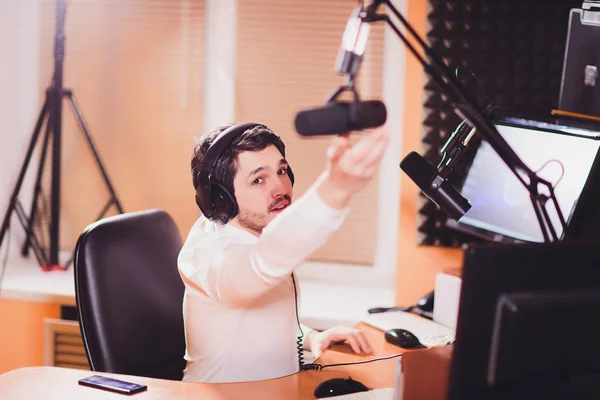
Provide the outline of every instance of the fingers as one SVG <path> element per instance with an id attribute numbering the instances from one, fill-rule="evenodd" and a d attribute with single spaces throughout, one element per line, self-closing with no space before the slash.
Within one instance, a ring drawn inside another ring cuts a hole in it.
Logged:
<path id="1" fill-rule="evenodd" d="M 319 346 L 319 349 L 321 352 L 328 348 L 331 344 L 333 340 L 331 338 L 327 337 L 322 341 L 321 342 Z"/>
<path id="2" fill-rule="evenodd" d="M 357 333 L 353 332 L 354 333 L 349 334 L 347 340 L 353 350 L 356 354 L 367 354 L 367 350 L 362 347 L 361 342 Z"/>
<path id="3" fill-rule="evenodd" d="M 341 327 L 336 327 L 324 332 L 322 332 L 323 336 L 319 346 L 319 353 L 328 348 L 332 343 L 345 341 L 352 349 L 357 354 L 370 354 L 374 351 L 362 333 L 358 330 L 340 326 Z"/>
<path id="4" fill-rule="evenodd" d="M 374 146 L 369 153 L 366 154 L 361 163 L 366 167 L 372 167 L 378 165 L 382 158 L 385 151 L 387 147 L 388 141 L 386 136 L 377 142 Z"/>
<path id="5" fill-rule="evenodd" d="M 381 128 L 363 136 L 354 146 L 349 145 L 348 137 L 335 137 L 327 152 L 327 170 L 326 181 L 319 186 L 319 193 L 326 203 L 335 208 L 345 208 L 351 196 L 366 187 L 378 169 L 389 140 L 389 133 L 387 129 Z"/>
<path id="6" fill-rule="evenodd" d="M 357 330 L 355 334 L 357 339 L 364 354 L 371 354 L 373 351 L 372 347 L 369 344 L 362 332 L 358 331 Z"/>
<path id="7" fill-rule="evenodd" d="M 346 136 L 336 136 L 333 140 L 327 151 L 327 158 L 330 162 L 335 163 L 344 153 L 349 146 L 348 137 Z"/>
<path id="8" fill-rule="evenodd" d="M 349 344 L 355 353 L 360 354 L 371 354 L 372 350 L 363 334 L 359 331 L 354 331 L 349 333 L 346 340 Z"/>
<path id="9" fill-rule="evenodd" d="M 363 168 L 371 166 L 378 163 L 381 159 L 389 141 L 389 132 L 385 129 L 374 130 L 374 131 L 364 137 L 349 150 L 347 156 L 350 162 L 357 168 Z"/>
<path id="10" fill-rule="evenodd" d="M 378 129 L 373 131 L 362 136 L 360 140 L 354 145 L 351 151 L 352 157 L 362 158 L 363 155 L 371 151 L 372 148 L 385 137 L 387 136 L 386 133 L 387 131 L 383 129 Z"/>

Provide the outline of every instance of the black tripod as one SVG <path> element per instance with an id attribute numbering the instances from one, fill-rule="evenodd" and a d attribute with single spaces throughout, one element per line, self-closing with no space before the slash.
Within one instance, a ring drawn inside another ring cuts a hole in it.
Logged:
<path id="1" fill-rule="evenodd" d="M 70 261 L 63 267 L 59 265 L 58 255 L 59 251 L 60 191 L 62 110 L 62 101 L 65 97 L 71 106 L 73 113 L 99 168 L 110 195 L 110 199 L 99 214 L 98 219 L 103 217 L 111 205 L 115 205 L 119 213 L 124 212 L 93 142 L 78 106 L 71 90 L 63 89 L 64 32 L 64 26 L 66 10 L 64 0 L 57 0 L 57 24 L 55 39 L 55 61 L 52 85 L 46 90 L 44 103 L 36 123 L 27 152 L 8 206 L 0 231 L 0 247 L 9 227 L 12 213 L 16 211 L 19 221 L 27 233 L 22 250 L 23 256 L 27 256 L 31 246 L 39 263 L 44 270 L 59 269 L 66 269 Z M 44 250 L 33 229 L 36 218 L 37 203 L 41 190 L 41 184 L 50 138 L 52 138 L 51 204 L 51 215 L 49 229 L 49 246 L 48 253 Z M 31 213 L 28 217 L 18 197 L 27 170 L 42 129 L 44 122 L 46 122 L 39 166 L 36 177 L 32 202 Z"/>

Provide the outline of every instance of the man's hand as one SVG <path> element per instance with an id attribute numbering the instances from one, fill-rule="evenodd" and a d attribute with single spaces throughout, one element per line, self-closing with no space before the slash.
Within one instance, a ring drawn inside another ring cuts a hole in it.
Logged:
<path id="1" fill-rule="evenodd" d="M 307 338 L 309 348 L 315 358 L 318 358 L 324 350 L 328 348 L 331 344 L 344 342 L 348 344 L 356 354 L 371 354 L 373 350 L 362 333 L 359 330 L 343 326 L 336 326 L 336 327 L 323 331 L 324 332 L 312 331 Z"/>
<path id="2" fill-rule="evenodd" d="M 327 162 L 326 177 L 318 187 L 318 193 L 327 204 L 334 208 L 344 208 L 351 196 L 366 187 L 377 171 L 389 140 L 389 132 L 384 126 L 366 134 L 352 147 L 347 136 L 339 136 L 335 137 L 327 152 Z"/>

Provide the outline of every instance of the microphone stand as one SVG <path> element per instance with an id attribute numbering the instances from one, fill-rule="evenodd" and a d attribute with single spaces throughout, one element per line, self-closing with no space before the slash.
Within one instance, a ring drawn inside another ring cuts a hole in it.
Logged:
<path id="1" fill-rule="evenodd" d="M 559 219 L 563 234 L 567 231 L 565 219 L 561 211 L 551 183 L 540 177 L 523 162 L 499 133 L 484 112 L 478 109 L 475 102 L 452 73 L 448 67 L 433 51 L 389 0 L 374 0 L 369 6 L 360 13 L 361 20 L 368 22 L 385 21 L 402 41 L 407 48 L 417 59 L 424 69 L 438 84 L 442 90 L 449 98 L 456 114 L 479 132 L 527 190 L 545 241 L 548 242 L 561 240 L 557 234 L 546 207 L 547 201 L 551 200 Z M 384 4 L 401 22 L 423 50 L 432 63 L 428 63 L 393 22 L 387 14 L 377 14 L 377 8 Z M 540 186 L 547 189 L 548 195 L 539 191 Z"/>
<path id="2" fill-rule="evenodd" d="M 442 158 L 438 164 L 437 169 L 439 176 L 445 179 L 447 179 L 462 156 L 468 146 L 476 131 L 475 127 L 469 125 L 467 121 L 463 120 L 455 129 L 450 136 L 441 149 Z M 490 104 L 483 111 L 485 115 L 490 115 L 496 106 Z"/>

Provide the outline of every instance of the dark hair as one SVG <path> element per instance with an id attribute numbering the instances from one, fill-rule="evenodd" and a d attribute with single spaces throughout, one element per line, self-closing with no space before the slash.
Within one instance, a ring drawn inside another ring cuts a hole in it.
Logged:
<path id="1" fill-rule="evenodd" d="M 214 179 L 223 185 L 235 197 L 233 181 L 236 174 L 239 168 L 238 160 L 238 156 L 241 152 L 248 151 L 259 151 L 264 149 L 270 145 L 274 145 L 284 157 L 285 155 L 285 146 L 280 137 L 265 125 L 258 125 L 245 131 L 233 141 L 231 145 L 222 152 L 217 160 L 216 166 L 214 172 Z M 208 149 L 215 138 L 222 132 L 234 124 L 230 124 L 217 128 L 200 138 L 196 143 L 193 156 L 191 162 L 191 167 L 194 189 L 198 188 L 202 163 Z"/>

